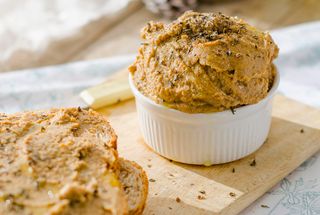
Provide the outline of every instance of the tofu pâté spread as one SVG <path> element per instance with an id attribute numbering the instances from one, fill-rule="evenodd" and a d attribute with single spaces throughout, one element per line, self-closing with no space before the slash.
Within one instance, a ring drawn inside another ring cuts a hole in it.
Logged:
<path id="1" fill-rule="evenodd" d="M 186 113 L 201 113 L 216 112 L 256 103 L 265 98 L 273 84 L 275 73 L 273 61 L 277 56 L 279 50 L 268 32 L 263 32 L 235 17 L 229 17 L 222 14 L 200 13 L 189 11 L 170 24 L 158 22 L 149 22 L 143 29 L 141 35 L 143 42 L 140 48 L 134 64 L 129 67 L 135 85 L 140 92 L 157 103 Z"/>

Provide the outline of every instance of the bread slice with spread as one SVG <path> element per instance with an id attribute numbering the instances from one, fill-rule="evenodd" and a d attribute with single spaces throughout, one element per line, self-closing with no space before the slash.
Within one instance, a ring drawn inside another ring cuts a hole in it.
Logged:
<path id="1" fill-rule="evenodd" d="M 133 209 L 129 207 L 133 200 L 129 198 L 119 178 L 122 160 L 119 161 L 117 150 L 117 137 L 105 117 L 91 110 L 83 110 L 79 108 L 67 108 L 63 109 L 54 109 L 47 111 L 28 112 L 9 115 L 1 114 L 0 119 L 0 214 L 64 214 L 84 214 L 128 214 Z M 145 172 L 141 173 L 141 177 L 146 177 Z M 132 168 L 138 168 L 136 164 L 132 164 Z M 141 189 L 136 192 L 147 192 Z"/>

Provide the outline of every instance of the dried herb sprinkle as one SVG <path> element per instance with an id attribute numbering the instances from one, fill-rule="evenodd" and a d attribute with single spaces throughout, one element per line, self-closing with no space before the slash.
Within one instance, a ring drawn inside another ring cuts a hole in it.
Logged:
<path id="1" fill-rule="evenodd" d="M 250 164 L 250 166 L 256 166 L 256 161 L 257 160 L 253 159 Z"/>

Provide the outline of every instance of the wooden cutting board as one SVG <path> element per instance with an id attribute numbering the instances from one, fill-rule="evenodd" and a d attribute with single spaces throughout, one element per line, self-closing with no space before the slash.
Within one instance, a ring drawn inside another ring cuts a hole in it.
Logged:
<path id="1" fill-rule="evenodd" d="M 101 113 L 108 115 L 112 125 L 118 135 L 118 146 L 120 156 L 136 161 L 145 169 L 149 178 L 149 194 L 144 214 L 229 214 L 236 214 L 249 205 L 297 167 L 309 157 L 320 149 L 320 110 L 314 109 L 281 96 L 276 96 L 274 103 L 272 127 L 267 141 L 258 151 L 240 160 L 225 164 L 208 167 L 180 164 L 166 159 L 156 154 L 144 143 L 139 130 L 135 105 L 133 100 L 100 110 Z M 252 165 L 253 158 L 257 164 Z"/>

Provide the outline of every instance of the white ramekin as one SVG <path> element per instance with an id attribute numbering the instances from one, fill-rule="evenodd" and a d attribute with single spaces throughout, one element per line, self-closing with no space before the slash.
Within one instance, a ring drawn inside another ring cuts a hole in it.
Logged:
<path id="1" fill-rule="evenodd" d="M 258 103 L 241 107 L 235 109 L 235 114 L 228 110 L 222 112 L 198 114 L 190 114 L 186 113 L 160 105 L 148 98 L 138 91 L 133 82 L 131 74 L 129 76 L 129 83 L 136 99 L 136 105 L 140 127 L 145 142 L 159 154 L 169 159 L 183 163 L 203 165 L 209 165 L 230 162 L 241 158 L 257 150 L 265 141 L 269 132 L 271 121 L 272 101 L 276 90 L 279 84 L 279 74 L 277 72 L 273 86 L 266 97 Z"/>

